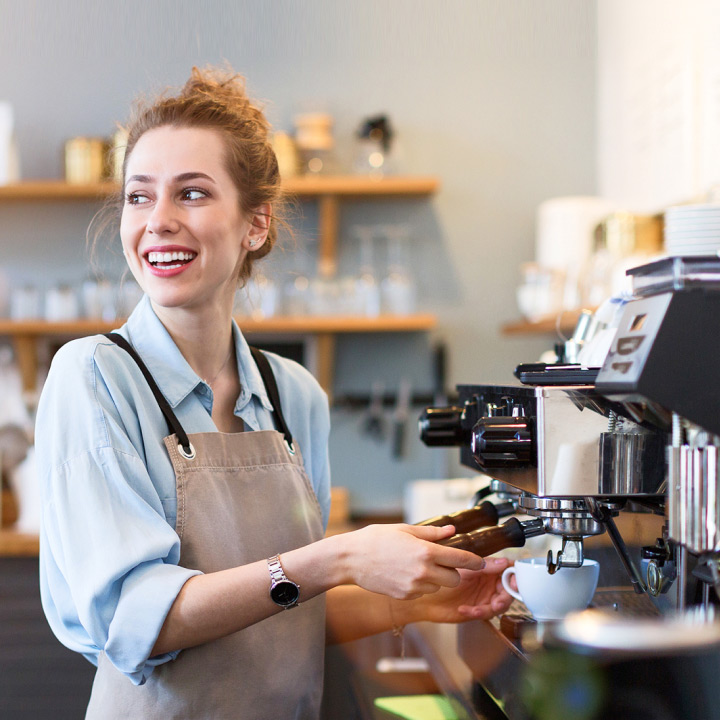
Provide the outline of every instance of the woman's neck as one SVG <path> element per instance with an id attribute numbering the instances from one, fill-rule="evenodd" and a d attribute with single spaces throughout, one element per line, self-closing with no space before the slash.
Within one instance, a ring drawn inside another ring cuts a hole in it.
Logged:
<path id="1" fill-rule="evenodd" d="M 205 380 L 216 379 L 219 374 L 226 375 L 230 369 L 236 376 L 236 363 L 228 362 L 228 356 L 232 351 L 233 342 L 232 331 L 232 309 L 215 306 L 205 308 L 201 313 L 183 308 L 172 308 L 158 307 L 153 304 L 154 311 L 172 337 L 178 348 L 194 371 Z"/>

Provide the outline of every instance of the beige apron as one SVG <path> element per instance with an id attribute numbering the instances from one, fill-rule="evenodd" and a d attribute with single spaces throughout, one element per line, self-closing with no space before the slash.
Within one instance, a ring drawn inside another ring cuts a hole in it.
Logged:
<path id="1" fill-rule="evenodd" d="M 298 605 L 224 638 L 182 651 L 175 660 L 156 667 L 144 685 L 136 686 L 101 654 L 86 718 L 91 720 L 132 719 L 160 719 L 317 720 L 320 710 L 325 642 L 325 596 L 303 601 Z M 178 504 L 176 529 L 181 541 L 180 565 L 208 573 L 247 564 L 317 541 L 323 534 L 320 508 L 303 466 L 297 445 L 288 444 L 280 431 L 260 431 L 231 434 L 215 432 L 186 435 L 180 429 L 180 436 L 188 439 L 195 451 L 194 459 L 184 458 L 176 433 L 164 439 L 175 472 Z M 285 427 L 278 401 L 273 402 L 280 427 Z M 271 401 L 274 396 L 265 376 Z"/>

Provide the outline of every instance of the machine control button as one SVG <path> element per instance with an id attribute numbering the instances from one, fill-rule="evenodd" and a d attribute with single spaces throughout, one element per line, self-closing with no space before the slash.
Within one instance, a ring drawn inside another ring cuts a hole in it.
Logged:
<path id="1" fill-rule="evenodd" d="M 644 334 L 636 336 L 622 337 L 617 340 L 616 352 L 621 355 L 629 355 L 636 351 L 640 346 L 645 338 Z"/>

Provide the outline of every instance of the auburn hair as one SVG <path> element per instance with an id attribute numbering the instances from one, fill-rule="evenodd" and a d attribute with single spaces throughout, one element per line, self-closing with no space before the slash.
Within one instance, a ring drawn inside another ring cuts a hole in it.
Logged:
<path id="1" fill-rule="evenodd" d="M 136 101 L 130 119 L 126 126 L 127 138 L 122 169 L 124 187 L 127 164 L 138 141 L 148 131 L 162 127 L 211 129 L 219 133 L 224 143 L 226 168 L 238 191 L 240 209 L 245 217 L 252 218 L 261 205 L 269 204 L 272 209 L 266 241 L 260 248 L 247 254 L 238 278 L 238 284 L 243 285 L 252 274 L 254 262 L 266 256 L 276 244 L 279 224 L 286 225 L 283 219 L 283 211 L 286 204 L 282 189 L 277 159 L 271 143 L 271 128 L 262 109 L 247 96 L 245 78 L 229 69 L 193 67 L 189 79 L 179 91 L 169 91 L 151 100 L 141 99 Z M 107 209 L 112 218 L 103 222 L 100 231 L 111 222 L 115 223 L 123 211 L 124 191 L 111 201 Z"/>

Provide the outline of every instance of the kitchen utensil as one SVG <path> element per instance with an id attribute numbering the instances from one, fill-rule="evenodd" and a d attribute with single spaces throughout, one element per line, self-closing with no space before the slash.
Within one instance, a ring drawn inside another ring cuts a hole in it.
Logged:
<path id="1" fill-rule="evenodd" d="M 384 383 L 380 380 L 372 382 L 370 397 L 370 403 L 362 421 L 362 432 L 375 440 L 380 441 L 384 440 L 385 434 L 385 421 L 383 405 L 384 401 Z"/>
<path id="2" fill-rule="evenodd" d="M 406 428 L 408 419 L 411 400 L 412 387 L 411 382 L 407 379 L 402 379 L 399 388 L 397 396 L 396 405 L 393 415 L 393 428 L 392 451 L 393 457 L 397 459 L 402 457 L 405 453 Z"/>

